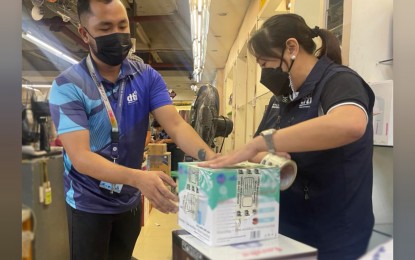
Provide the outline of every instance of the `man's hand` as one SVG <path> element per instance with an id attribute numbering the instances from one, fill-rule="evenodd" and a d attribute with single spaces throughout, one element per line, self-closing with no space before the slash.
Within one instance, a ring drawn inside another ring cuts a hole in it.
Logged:
<path id="1" fill-rule="evenodd" d="M 144 196 L 152 203 L 155 208 L 164 213 L 177 213 L 178 209 L 177 203 L 179 198 L 175 195 L 167 188 L 165 184 L 170 185 L 168 186 L 176 187 L 176 184 L 172 178 L 163 172 L 159 171 L 140 171 L 139 178 L 135 186 L 139 188 Z"/>

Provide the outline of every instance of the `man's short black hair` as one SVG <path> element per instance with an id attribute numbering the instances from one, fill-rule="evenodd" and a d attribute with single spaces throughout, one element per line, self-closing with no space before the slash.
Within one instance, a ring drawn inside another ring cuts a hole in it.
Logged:
<path id="1" fill-rule="evenodd" d="M 77 3 L 77 12 L 80 23 L 81 21 L 81 16 L 85 14 L 91 13 L 90 4 L 91 1 L 103 2 L 103 3 L 107 4 L 113 1 L 114 0 L 78 0 Z"/>

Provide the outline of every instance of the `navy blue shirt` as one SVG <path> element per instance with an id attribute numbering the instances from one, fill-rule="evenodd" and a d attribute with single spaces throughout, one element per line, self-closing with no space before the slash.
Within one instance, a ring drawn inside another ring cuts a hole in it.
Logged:
<path id="1" fill-rule="evenodd" d="M 266 129 L 273 128 L 285 128 L 325 114 L 335 106 L 343 104 L 354 104 L 362 108 L 368 116 L 368 124 L 364 135 L 359 140 L 341 147 L 322 151 L 291 153 L 291 157 L 298 164 L 298 172 L 296 180 L 288 190 L 281 192 L 280 208 L 280 233 L 294 239 L 318 248 L 319 259 L 356 259 L 365 253 L 374 223 L 372 204 L 373 166 L 372 168 L 373 140 L 372 113 L 374 101 L 374 93 L 362 78 L 349 68 L 335 64 L 327 58 L 321 58 L 314 67 L 299 90 L 298 96 L 292 101 L 285 103 L 281 97 L 272 97 L 267 110 L 256 134 Z"/>

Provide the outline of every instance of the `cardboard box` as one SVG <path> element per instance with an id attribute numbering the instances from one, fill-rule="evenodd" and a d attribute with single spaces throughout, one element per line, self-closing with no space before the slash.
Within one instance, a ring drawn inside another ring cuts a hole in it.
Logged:
<path id="1" fill-rule="evenodd" d="M 145 226 L 149 218 L 150 213 L 152 208 L 151 205 L 150 201 L 142 194 L 141 195 L 141 226 Z"/>
<path id="2" fill-rule="evenodd" d="M 235 245 L 215 247 L 208 246 L 184 230 L 177 230 L 172 232 L 172 250 L 173 260 L 180 260 L 184 259 L 189 260 L 195 259 L 200 260 L 205 260 L 210 259 L 214 260 L 219 259 L 263 259 L 290 259 L 313 260 L 317 259 L 317 249 L 284 236 L 280 234 L 276 238 L 272 239 L 245 243 Z"/>
<path id="3" fill-rule="evenodd" d="M 171 155 L 170 151 L 160 155 L 148 154 L 147 159 L 147 168 L 146 166 L 147 171 L 162 171 L 169 175 L 170 177 L 171 173 Z"/>
<path id="4" fill-rule="evenodd" d="M 149 143 L 148 146 L 148 154 L 155 155 L 162 155 L 166 153 L 167 151 L 167 145 L 164 143 Z"/>
<path id="5" fill-rule="evenodd" d="M 212 246 L 228 245 L 238 243 L 274 238 L 278 235 L 279 211 L 279 197 L 280 173 L 278 167 L 249 163 L 240 164 L 233 167 L 221 169 L 211 169 L 198 167 L 196 162 L 180 162 L 178 178 L 179 204 L 178 222 L 181 227 L 205 243 Z"/>

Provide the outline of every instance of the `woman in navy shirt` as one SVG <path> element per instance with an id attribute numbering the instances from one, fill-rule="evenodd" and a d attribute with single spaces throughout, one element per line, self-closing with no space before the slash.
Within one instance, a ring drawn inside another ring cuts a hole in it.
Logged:
<path id="1" fill-rule="evenodd" d="M 282 152 L 291 157 L 298 165 L 297 179 L 289 189 L 281 193 L 280 202 L 280 233 L 317 248 L 319 259 L 356 259 L 365 253 L 371 234 L 374 223 L 372 200 L 373 170 L 372 166 L 373 144 L 372 113 L 374 102 L 374 94 L 368 85 L 357 73 L 341 64 L 341 53 L 339 43 L 335 36 L 328 31 L 317 27 L 311 28 L 306 24 L 303 18 L 295 14 L 284 14 L 270 17 L 248 42 L 249 50 L 256 58 L 262 69 L 261 82 L 274 94 L 253 140 L 228 155 L 199 164 L 202 166 L 216 168 L 248 160 L 259 162 L 267 152 Z M 322 47 L 316 51 L 315 36 L 322 40 Z"/>

